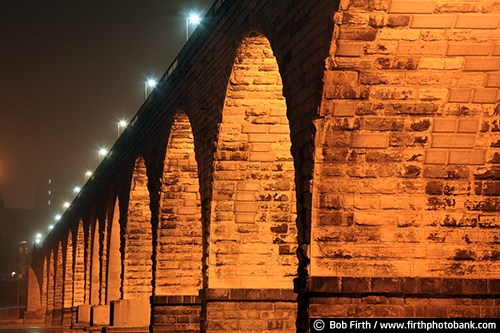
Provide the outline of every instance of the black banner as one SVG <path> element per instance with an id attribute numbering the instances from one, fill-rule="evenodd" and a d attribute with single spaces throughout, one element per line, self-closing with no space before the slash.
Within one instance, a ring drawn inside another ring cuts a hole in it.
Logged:
<path id="1" fill-rule="evenodd" d="M 323 333 L 345 331 L 355 332 L 359 331 L 380 330 L 397 331 L 399 330 L 421 332 L 428 332 L 440 330 L 466 330 L 468 331 L 475 330 L 483 332 L 498 332 L 500 329 L 500 318 L 439 318 L 310 318 L 310 333 Z"/>

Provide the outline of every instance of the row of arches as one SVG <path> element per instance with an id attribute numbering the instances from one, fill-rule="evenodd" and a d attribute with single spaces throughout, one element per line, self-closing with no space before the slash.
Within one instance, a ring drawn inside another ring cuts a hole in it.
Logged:
<path id="1" fill-rule="evenodd" d="M 63 236 L 51 247 L 44 245 L 44 265 L 40 288 L 40 303 L 46 314 L 45 323 L 59 325 L 74 325 L 87 320 L 86 309 L 91 312 L 89 325 L 114 325 L 120 320 L 116 318 L 118 311 L 108 309 L 119 301 L 138 306 L 140 300 L 148 304 L 152 298 L 180 296 L 197 298 L 202 290 L 213 289 L 233 290 L 266 288 L 291 290 L 297 271 L 297 245 L 295 175 L 286 105 L 279 68 L 268 39 L 260 33 L 250 33 L 243 41 L 238 49 L 228 84 L 216 141 L 213 145 L 214 155 L 210 178 L 200 168 L 192 125 L 192 113 L 177 110 L 171 121 L 160 175 L 150 171 L 155 161 L 141 154 L 137 155 L 128 175 L 117 177 L 101 200 L 87 207 L 76 221 L 66 221 L 57 230 Z M 152 316 L 142 323 L 155 325 L 156 317 L 152 308 Z M 99 322 L 101 307 L 110 321 Z M 165 324 L 160 317 L 157 324 Z"/>

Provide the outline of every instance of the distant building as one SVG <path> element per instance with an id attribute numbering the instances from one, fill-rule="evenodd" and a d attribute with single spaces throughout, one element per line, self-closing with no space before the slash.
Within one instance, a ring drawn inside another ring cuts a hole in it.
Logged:
<path id="1" fill-rule="evenodd" d="M 26 305 L 26 287 L 27 273 L 32 251 L 34 246 L 43 221 L 39 213 L 32 209 L 6 208 L 0 193 L 0 310 L 16 308 L 21 309 Z M 38 241 L 42 242 L 41 234 Z"/>

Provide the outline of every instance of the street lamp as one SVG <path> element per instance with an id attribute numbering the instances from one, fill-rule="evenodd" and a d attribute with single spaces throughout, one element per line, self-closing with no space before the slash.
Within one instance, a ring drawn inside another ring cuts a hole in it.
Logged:
<path id="1" fill-rule="evenodd" d="M 148 96 L 148 87 L 154 88 L 155 87 L 157 83 L 149 72 L 145 76 L 145 89 L 144 94 L 145 92 L 144 99 L 146 100 Z"/>
<path id="2" fill-rule="evenodd" d="M 19 277 L 17 277 L 17 281 L 16 298 L 16 308 L 18 312 L 19 310 L 19 293 L 20 289 L 19 284 Z M 11 273 L 12 279 L 16 279 L 16 272 L 13 272 Z"/>
<path id="3" fill-rule="evenodd" d="M 78 186 L 75 186 L 73 189 L 73 190 L 75 197 L 76 197 L 81 190 L 82 189 Z"/>
<path id="4" fill-rule="evenodd" d="M 186 41 L 188 41 L 189 37 L 189 25 L 190 23 L 197 24 L 199 23 L 201 19 L 199 15 L 195 12 L 193 7 L 189 6 L 186 11 Z"/>
<path id="5" fill-rule="evenodd" d="M 98 156 L 99 165 L 101 162 L 101 157 L 106 155 L 108 152 L 106 148 L 102 147 L 101 147 L 98 152 L 98 154 L 99 158 Z"/>
<path id="6" fill-rule="evenodd" d="M 91 172 L 88 168 L 85 172 L 85 182 L 89 181 L 88 180 L 92 175 L 92 170 Z"/>
<path id="7" fill-rule="evenodd" d="M 117 124 L 118 128 L 117 135 L 118 133 L 118 137 L 119 137 L 121 133 L 120 130 L 121 128 L 125 128 L 127 126 L 127 122 L 123 119 L 120 119 Z"/>
<path id="8" fill-rule="evenodd" d="M 69 202 L 64 202 L 63 206 L 64 208 L 65 209 L 69 208 L 70 204 Z"/>

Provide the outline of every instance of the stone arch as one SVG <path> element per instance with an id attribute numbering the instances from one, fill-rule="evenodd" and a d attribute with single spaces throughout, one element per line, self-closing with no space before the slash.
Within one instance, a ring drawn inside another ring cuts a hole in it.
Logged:
<path id="1" fill-rule="evenodd" d="M 64 259 L 62 241 L 58 241 L 57 250 L 54 257 L 54 270 L 55 268 L 54 277 L 54 300 L 53 302 L 54 306 L 52 320 L 52 325 L 61 325 L 62 321 L 63 294 L 64 290 L 64 279 L 63 275 L 64 269 Z"/>
<path id="2" fill-rule="evenodd" d="M 47 311 L 48 298 L 47 293 L 48 295 L 48 279 L 49 261 L 47 257 L 43 257 L 43 270 L 42 279 L 41 300 L 41 307 L 42 311 Z"/>
<path id="3" fill-rule="evenodd" d="M 54 256 L 55 254 L 52 248 L 49 253 L 48 261 L 47 278 L 46 307 L 46 311 L 45 324 L 52 325 L 52 312 L 54 309 L 54 289 L 55 273 Z"/>
<path id="4" fill-rule="evenodd" d="M 91 236 L 89 242 L 91 245 L 90 260 L 90 305 L 99 305 L 100 285 L 100 252 L 99 229 L 99 223 L 97 219 L 94 219 L 93 224 L 91 227 Z"/>
<path id="5" fill-rule="evenodd" d="M 297 260 L 295 253 L 297 241 L 295 192 L 293 159 L 290 151 L 291 145 L 286 103 L 282 93 L 282 84 L 277 62 L 267 38 L 260 33 L 252 32 L 244 38 L 237 52 L 226 94 L 218 137 L 214 166 L 213 199 L 212 203 L 209 248 L 208 285 L 213 288 L 291 288 L 297 269 Z"/>
<path id="6" fill-rule="evenodd" d="M 152 232 L 151 221 L 150 198 L 148 187 L 148 179 L 145 160 L 142 156 L 137 156 L 132 175 L 126 221 L 124 239 L 123 278 L 123 286 L 122 295 L 123 299 L 148 299 L 152 291 Z"/>
<path id="7" fill-rule="evenodd" d="M 197 295 L 202 286 L 202 242 L 201 205 L 199 191 L 198 166 L 195 159 L 193 135 L 189 119 L 184 112 L 178 112 L 174 118 L 166 150 L 160 197 L 160 206 L 158 231 L 155 257 L 156 261 L 155 277 L 154 281 L 155 295 Z"/>
<path id="8" fill-rule="evenodd" d="M 73 301 L 73 306 L 77 306 L 85 303 L 85 236 L 83 224 L 83 220 L 79 220 L 76 232 L 75 231 L 74 252 L 74 262 L 73 285 L 74 294 Z"/>
<path id="9" fill-rule="evenodd" d="M 71 324 L 71 315 L 67 316 L 66 314 L 71 314 L 71 308 L 73 305 L 73 286 L 74 266 L 73 243 L 73 234 L 71 230 L 68 231 L 67 241 L 63 252 L 64 256 L 63 288 L 64 288 L 63 292 L 62 307 L 63 311 L 62 318 L 62 325 L 67 326 Z"/>
<path id="10" fill-rule="evenodd" d="M 119 207 L 119 199 L 116 198 L 111 210 L 108 211 L 107 219 L 108 223 L 107 228 L 107 235 L 108 233 L 107 244 L 108 251 L 107 254 L 107 266 L 106 268 L 107 272 L 106 277 L 107 281 L 106 286 L 106 305 L 111 301 L 120 299 L 121 295 L 121 264 L 120 241 L 120 227 L 119 220 L 120 216 Z"/>

